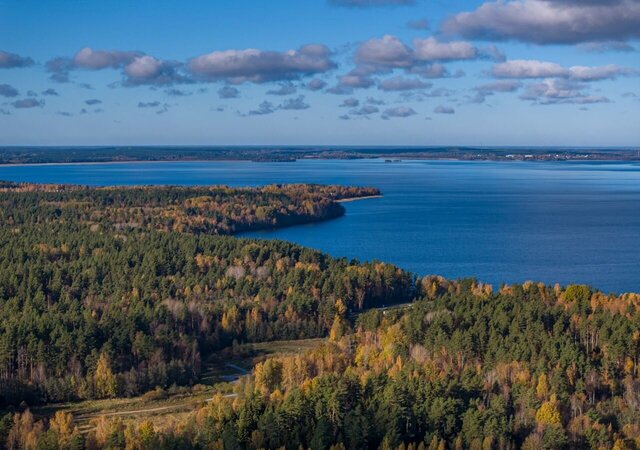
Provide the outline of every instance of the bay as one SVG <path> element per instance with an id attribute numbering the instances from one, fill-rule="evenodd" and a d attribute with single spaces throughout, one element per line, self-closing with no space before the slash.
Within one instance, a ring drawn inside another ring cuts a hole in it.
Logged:
<path id="1" fill-rule="evenodd" d="M 448 278 L 471 277 L 496 285 L 531 280 L 562 284 L 585 283 L 606 291 L 640 291 L 640 165 L 632 163 L 590 162 L 507 162 L 407 161 L 386 164 L 383 160 L 303 160 L 293 163 L 258 163 L 235 161 L 0 166 L 0 179 L 13 181 L 107 185 L 189 185 L 222 184 L 233 186 L 253 186 L 276 183 L 311 183 L 376 186 L 382 190 L 384 197 L 345 203 L 347 215 L 336 220 L 284 229 L 247 233 L 247 237 L 287 240 L 324 251 L 336 256 L 390 262 L 419 275 L 439 274 Z"/>

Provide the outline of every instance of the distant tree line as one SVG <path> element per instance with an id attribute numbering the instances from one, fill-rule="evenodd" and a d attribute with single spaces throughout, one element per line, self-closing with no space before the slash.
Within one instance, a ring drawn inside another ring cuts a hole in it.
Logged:
<path id="1" fill-rule="evenodd" d="M 279 162 L 285 163 L 294 162 L 299 159 L 347 159 L 372 158 L 437 159 L 482 160 L 513 161 L 518 160 L 536 161 L 543 160 L 559 161 L 574 160 L 624 160 L 628 161 L 640 159 L 637 149 L 563 148 L 446 147 L 367 147 L 273 147 L 269 148 L 253 147 L 194 147 L 190 148 L 165 146 L 107 147 L 66 147 L 62 148 L 40 147 L 6 147 L 0 147 L 0 164 L 96 163 L 161 161 L 165 162 L 190 161 L 230 161 Z"/>

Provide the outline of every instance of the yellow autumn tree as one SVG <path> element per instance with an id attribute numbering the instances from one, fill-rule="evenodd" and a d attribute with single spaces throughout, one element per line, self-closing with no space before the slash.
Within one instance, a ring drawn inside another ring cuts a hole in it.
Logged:
<path id="1" fill-rule="evenodd" d="M 282 376 L 283 366 L 282 362 L 274 358 L 271 358 L 262 363 L 257 365 L 254 369 L 254 379 L 256 388 L 265 394 L 273 391 L 282 383 Z"/>
<path id="2" fill-rule="evenodd" d="M 151 421 L 147 420 L 140 424 L 138 428 L 139 448 L 142 450 L 152 450 L 157 448 L 160 443 L 157 434 Z"/>
<path id="3" fill-rule="evenodd" d="M 73 440 L 76 438 L 79 433 L 79 429 L 75 426 L 72 414 L 61 411 L 57 411 L 51 420 L 49 425 L 51 430 L 55 433 L 57 438 L 59 447 L 62 448 L 68 448 Z"/>
<path id="4" fill-rule="evenodd" d="M 536 390 L 536 394 L 537 398 L 541 400 L 546 398 L 548 395 L 549 389 L 549 385 L 547 376 L 544 372 L 539 376 Z"/>
<path id="5" fill-rule="evenodd" d="M 112 371 L 109 359 L 105 352 L 102 352 L 99 357 L 93 379 L 94 379 L 94 385 L 96 396 L 100 398 L 115 397 L 117 393 L 117 384 L 115 376 Z"/>
<path id="6" fill-rule="evenodd" d="M 86 437 L 85 449 L 90 450 L 99 450 L 105 448 L 105 445 L 110 436 L 116 433 L 120 433 L 125 434 L 126 428 L 121 418 L 109 419 L 103 415 L 91 420 L 89 423 L 93 428 L 89 432 Z"/>
<path id="7" fill-rule="evenodd" d="M 613 446 L 613 450 L 629 450 L 632 448 L 628 445 L 627 445 L 625 441 L 621 439 L 616 439 Z"/>
<path id="8" fill-rule="evenodd" d="M 31 412 L 27 409 L 24 413 L 16 413 L 13 418 L 13 425 L 8 435 L 6 444 L 8 450 L 35 450 L 39 436 L 44 432 L 44 424 L 40 421 L 36 422 Z"/>
<path id="9" fill-rule="evenodd" d="M 336 314 L 330 331 L 329 338 L 332 341 L 337 341 L 341 339 L 344 335 L 348 327 L 348 326 L 342 316 Z"/>
<path id="10" fill-rule="evenodd" d="M 342 299 L 338 299 L 335 304 L 337 314 L 342 316 L 346 314 L 347 310 L 347 308 Z"/>
<path id="11" fill-rule="evenodd" d="M 550 400 L 543 403 L 536 413 L 536 421 L 541 424 L 546 425 L 561 425 L 561 416 L 558 407 L 558 402 L 555 394 L 552 394 Z"/>

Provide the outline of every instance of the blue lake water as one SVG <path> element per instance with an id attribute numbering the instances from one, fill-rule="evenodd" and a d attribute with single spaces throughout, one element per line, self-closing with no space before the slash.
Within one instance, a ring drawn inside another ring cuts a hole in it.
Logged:
<path id="1" fill-rule="evenodd" d="M 365 260 L 376 259 L 391 262 L 420 275 L 437 273 L 450 278 L 473 276 L 494 284 L 534 280 L 549 283 L 586 283 L 606 291 L 640 291 L 640 165 L 632 163 L 548 163 L 429 161 L 406 161 L 390 164 L 380 160 L 310 160 L 289 163 L 213 162 L 143 163 L 0 167 L 0 180 L 69 183 L 96 185 L 168 184 L 181 185 L 222 184 L 237 186 L 251 186 L 274 183 L 315 183 L 377 186 L 385 197 L 346 203 L 346 217 L 324 223 L 247 234 L 252 237 L 284 239 L 322 250 L 334 255 Z"/>

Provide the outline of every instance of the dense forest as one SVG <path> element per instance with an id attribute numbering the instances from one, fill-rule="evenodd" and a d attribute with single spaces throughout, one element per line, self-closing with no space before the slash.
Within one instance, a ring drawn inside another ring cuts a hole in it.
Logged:
<path id="1" fill-rule="evenodd" d="M 640 381 L 638 377 L 640 338 L 639 295 L 612 297 L 575 284 L 564 289 L 531 283 L 503 287 L 497 292 L 471 279 L 453 283 L 438 277 L 425 277 L 415 286 L 420 296 L 410 307 L 362 312 L 353 323 L 342 309 L 336 310 L 326 343 L 304 354 L 270 358 L 256 367 L 251 376 L 237 386 L 238 397 L 218 396 L 184 420 L 162 429 L 147 421 L 126 425 L 120 420 L 100 418 L 94 422 L 95 428 L 84 437 L 74 428 L 72 416 L 60 412 L 46 424 L 27 411 L 4 420 L 9 448 L 23 448 L 28 442 L 41 443 L 42 448 L 68 448 L 195 449 L 288 448 L 335 449 L 358 448 L 407 449 L 635 449 L 640 448 Z"/>
<path id="2" fill-rule="evenodd" d="M 88 225 L 94 228 L 155 230 L 215 234 L 232 234 L 244 231 L 300 224 L 335 218 L 344 214 L 344 209 L 337 201 L 347 199 L 380 195 L 379 189 L 336 186 L 306 185 L 272 185 L 259 188 L 230 188 L 225 186 L 203 187 L 122 187 L 92 188 L 70 185 L 46 185 L 0 182 L 1 223 L 8 225 L 18 225 L 52 223 L 65 223 L 80 226 Z"/>
<path id="3" fill-rule="evenodd" d="M 334 217 L 345 210 L 333 200 L 375 194 L 377 190 L 312 186 L 273 186 L 257 189 L 203 188 L 125 188 L 95 189 L 66 186 L 17 185 L 4 182 L 1 198 L 0 314 L 0 402 L 10 403 L 64 400 L 138 394 L 159 385 L 194 382 L 198 377 L 201 355 L 231 343 L 234 339 L 252 341 L 322 336 L 328 332 L 337 308 L 357 310 L 392 299 L 407 300 L 413 291 L 412 277 L 387 264 L 354 264 L 282 242 L 259 242 L 212 235 L 259 227 L 284 225 Z"/>
<path id="4" fill-rule="evenodd" d="M 493 288 L 473 280 L 450 281 L 432 275 L 419 279 L 391 265 L 338 259 L 285 242 L 248 240 L 223 235 L 247 228 L 288 224 L 291 216 L 321 221 L 337 199 L 377 194 L 376 190 L 312 186 L 274 186 L 256 189 L 204 188 L 92 188 L 0 184 L 0 252 L 0 401 L 12 411 L 0 416 L 0 445 L 12 449 L 176 449 L 345 448 L 422 449 L 640 449 L 640 294 L 606 295 L 581 284 L 564 287 L 531 283 Z M 97 418 L 88 434 L 80 434 L 71 415 L 60 411 L 50 419 L 35 417 L 27 408 L 38 403 L 137 395 L 159 387 L 194 384 L 204 356 L 234 343 L 327 336 L 326 341 L 305 353 L 267 358 L 235 386 L 235 396 L 218 395 L 182 420 L 161 426 L 148 421 L 131 425 L 117 418 Z M 259 208 L 274 207 L 267 220 L 257 218 Z"/>

